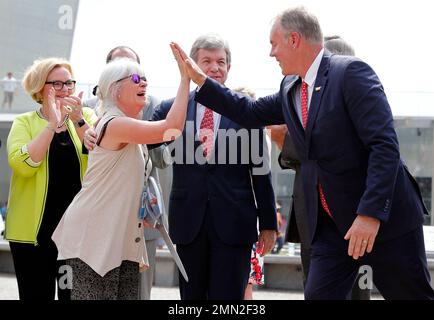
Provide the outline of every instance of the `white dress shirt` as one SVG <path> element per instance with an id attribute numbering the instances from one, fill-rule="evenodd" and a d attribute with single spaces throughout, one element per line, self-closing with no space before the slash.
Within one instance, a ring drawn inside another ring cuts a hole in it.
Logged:
<path id="1" fill-rule="evenodd" d="M 324 52 L 323 48 L 318 54 L 306 73 L 305 77 L 302 81 L 306 82 L 308 86 L 308 110 L 310 109 L 310 105 L 313 92 L 316 79 L 320 64 L 322 60 Z M 301 83 L 293 92 L 292 97 L 296 107 L 296 111 L 301 123 L 302 123 L 301 99 Z"/>

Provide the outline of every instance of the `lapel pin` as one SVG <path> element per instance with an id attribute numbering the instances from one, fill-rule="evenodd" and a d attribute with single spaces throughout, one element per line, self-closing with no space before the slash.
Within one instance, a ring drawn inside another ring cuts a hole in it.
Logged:
<path id="1" fill-rule="evenodd" d="M 317 87 L 315 87 L 315 91 L 317 92 L 321 90 L 321 86 Z"/>

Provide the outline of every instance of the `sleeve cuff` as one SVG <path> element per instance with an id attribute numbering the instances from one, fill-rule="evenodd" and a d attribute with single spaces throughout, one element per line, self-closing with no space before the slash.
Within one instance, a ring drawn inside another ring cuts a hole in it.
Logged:
<path id="1" fill-rule="evenodd" d="M 25 162 L 31 167 L 36 168 L 40 166 L 42 162 L 43 161 L 37 162 L 35 162 L 32 160 L 28 151 L 28 147 L 29 146 L 25 145 L 21 148 L 21 154 L 23 155 L 27 155 L 27 158 L 23 161 Z"/>

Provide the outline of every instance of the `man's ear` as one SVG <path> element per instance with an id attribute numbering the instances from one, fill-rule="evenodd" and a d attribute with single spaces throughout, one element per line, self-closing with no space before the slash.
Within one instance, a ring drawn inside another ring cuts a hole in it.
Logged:
<path id="1" fill-rule="evenodd" d="M 228 64 L 227 69 L 228 73 L 231 67 L 231 64 Z"/>
<path id="2" fill-rule="evenodd" d="M 291 32 L 288 37 L 288 44 L 290 48 L 294 49 L 298 48 L 300 44 L 301 36 L 298 32 Z"/>

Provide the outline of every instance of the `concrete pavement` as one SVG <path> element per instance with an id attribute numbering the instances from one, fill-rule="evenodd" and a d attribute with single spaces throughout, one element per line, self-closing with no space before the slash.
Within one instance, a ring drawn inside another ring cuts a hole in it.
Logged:
<path id="1" fill-rule="evenodd" d="M 255 288 L 253 295 L 254 300 L 304 300 L 303 292 L 299 291 L 280 290 L 263 288 L 265 289 L 259 289 Z M 0 273 L 0 300 L 18 300 L 18 291 L 16 279 L 14 274 Z M 153 287 L 151 294 L 151 300 L 180 300 L 178 287 Z M 374 293 L 370 300 L 383 300 L 382 296 Z"/>
<path id="2" fill-rule="evenodd" d="M 286 290 L 277 290 L 261 289 L 254 291 L 253 295 L 255 300 L 303 300 L 303 292 L 294 292 Z M 0 273 L 0 300 L 18 300 L 18 291 L 16 279 L 14 274 Z M 151 293 L 151 300 L 180 300 L 179 294 L 178 287 L 154 287 Z"/>

